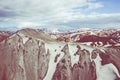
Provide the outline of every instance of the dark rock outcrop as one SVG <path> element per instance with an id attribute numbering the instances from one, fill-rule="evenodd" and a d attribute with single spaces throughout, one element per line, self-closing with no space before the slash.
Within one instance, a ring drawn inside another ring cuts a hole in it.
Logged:
<path id="1" fill-rule="evenodd" d="M 71 72 L 72 74 L 71 69 L 71 60 L 69 50 L 68 44 L 67 43 L 61 51 L 64 52 L 64 56 L 63 57 L 59 62 L 57 65 L 56 70 L 53 76 L 53 79 L 51 80 L 72 80 L 72 76 Z"/>
<path id="2" fill-rule="evenodd" d="M 73 68 L 71 65 L 71 59 L 70 57 L 68 43 L 67 46 L 66 44 L 62 50 L 64 52 L 64 56 L 57 65 L 56 70 L 55 72 L 52 80 L 95 80 L 96 77 L 95 72 L 95 67 L 94 63 L 90 61 L 90 52 L 84 49 L 85 50 L 81 50 L 80 46 L 76 46 L 78 47 L 78 50 L 75 55 L 79 55 L 79 62 L 73 65 Z"/>
<path id="3" fill-rule="evenodd" d="M 72 69 L 73 74 L 72 77 L 73 79 L 71 80 L 95 80 L 96 77 L 95 72 L 95 64 L 94 66 L 93 62 L 90 61 L 90 52 L 89 51 L 84 49 L 85 50 L 81 50 L 78 45 L 78 50 L 76 54 L 79 55 L 79 60 L 78 64 L 74 64 L 73 68 Z"/>
<path id="4" fill-rule="evenodd" d="M 109 37 L 111 36 L 107 37 L 101 37 L 94 35 L 90 35 L 88 36 L 84 36 L 80 38 L 80 40 L 75 41 L 78 42 L 102 42 L 104 45 L 108 43 L 111 44 L 115 44 L 117 39 L 116 37 Z"/>

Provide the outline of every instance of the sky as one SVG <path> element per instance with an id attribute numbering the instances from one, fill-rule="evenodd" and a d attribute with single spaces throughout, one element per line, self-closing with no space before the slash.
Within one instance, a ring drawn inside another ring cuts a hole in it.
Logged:
<path id="1" fill-rule="evenodd" d="M 120 0 L 0 0 L 0 29 L 3 30 L 16 30 L 24 28 L 33 28 L 37 29 L 40 28 L 59 29 L 63 30 L 76 29 L 85 28 L 89 28 L 96 29 L 94 28 L 101 29 L 120 29 Z"/>

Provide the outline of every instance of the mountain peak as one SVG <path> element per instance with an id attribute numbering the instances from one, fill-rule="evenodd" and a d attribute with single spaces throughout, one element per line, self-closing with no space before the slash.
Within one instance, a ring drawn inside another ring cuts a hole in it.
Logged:
<path id="1" fill-rule="evenodd" d="M 51 36 L 42 32 L 40 32 L 34 29 L 29 28 L 25 28 L 25 29 L 20 30 L 15 33 L 17 34 L 21 34 L 28 37 L 37 39 L 41 39 L 45 41 L 52 41 L 54 40 L 50 37 Z"/>

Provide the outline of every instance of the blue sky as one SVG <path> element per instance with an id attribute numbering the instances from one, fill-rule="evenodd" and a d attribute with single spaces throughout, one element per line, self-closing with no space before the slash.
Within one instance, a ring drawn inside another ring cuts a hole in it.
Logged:
<path id="1" fill-rule="evenodd" d="M 1 0 L 0 3 L 0 29 L 3 30 L 15 30 L 29 27 L 30 28 L 41 28 L 60 29 L 71 29 L 88 28 L 103 28 L 101 29 L 108 28 L 114 28 L 119 29 L 120 27 L 120 0 L 14 0 L 16 1 L 10 0 Z"/>
<path id="2" fill-rule="evenodd" d="M 100 1 L 103 3 L 104 7 L 100 9 L 97 10 L 98 12 L 103 13 L 120 13 L 120 9 L 119 11 L 120 5 L 120 0 L 97 0 Z"/>

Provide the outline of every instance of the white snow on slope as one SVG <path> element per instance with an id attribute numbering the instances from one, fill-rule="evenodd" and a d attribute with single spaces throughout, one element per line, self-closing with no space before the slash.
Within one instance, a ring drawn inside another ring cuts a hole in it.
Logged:
<path id="1" fill-rule="evenodd" d="M 82 42 L 81 44 L 89 45 L 90 46 L 92 42 Z"/>
<path id="2" fill-rule="evenodd" d="M 94 61 L 96 65 L 96 74 L 98 78 L 100 70 L 100 69 L 102 65 L 101 64 L 102 59 L 100 57 L 98 53 L 96 59 L 94 59 Z"/>
<path id="3" fill-rule="evenodd" d="M 64 55 L 63 51 L 62 53 L 61 50 L 62 49 L 64 45 L 63 44 L 55 43 L 47 43 L 49 44 L 45 44 L 46 50 L 49 49 L 50 53 L 50 59 L 48 71 L 44 79 L 45 80 L 52 80 L 53 75 L 56 69 L 57 63 L 61 60 Z M 60 52 L 60 57 L 58 57 L 58 59 L 56 63 L 54 61 L 56 55 L 59 54 Z"/>
<path id="4" fill-rule="evenodd" d="M 101 63 L 102 59 L 100 57 L 98 53 L 97 56 L 95 60 L 94 61 L 96 65 L 96 70 L 97 80 L 114 80 L 118 77 L 120 77 L 119 73 L 116 67 L 111 63 L 103 65 L 101 65 Z M 117 75 L 117 76 L 116 77 L 116 75 Z"/>
<path id="5" fill-rule="evenodd" d="M 120 78 L 120 76 L 116 67 L 111 63 L 109 64 L 107 64 L 103 66 L 102 65 L 99 73 L 98 72 L 99 76 L 98 74 L 98 79 L 96 80 L 115 80 L 117 78 L 118 75 Z M 117 76 L 116 75 L 117 73 Z"/>
<path id="6" fill-rule="evenodd" d="M 65 53 L 61 52 L 62 48 L 66 45 L 63 43 L 59 43 L 53 42 L 55 43 L 47 43 L 45 44 L 46 50 L 46 52 L 48 48 L 50 52 L 50 59 L 48 71 L 44 79 L 45 80 L 52 80 L 53 75 L 56 69 L 56 67 L 58 63 L 62 58 L 64 55 L 64 54 Z M 101 63 L 101 59 L 99 55 L 98 55 L 96 59 L 94 60 L 96 65 L 96 68 L 97 80 L 114 80 L 116 77 L 114 73 L 118 74 L 119 75 L 117 68 L 113 65 L 111 64 L 106 65 L 102 66 Z M 77 56 L 74 56 L 74 52 L 75 54 L 78 48 L 76 47 L 78 44 L 79 43 L 75 44 L 77 43 L 68 43 L 70 55 L 71 55 L 71 59 L 72 67 L 76 62 L 77 64 L 79 60 L 79 56 L 75 55 Z M 90 47 L 85 45 L 79 44 L 80 45 L 81 49 L 82 51 L 82 49 L 86 49 L 87 50 L 91 53 L 93 49 L 97 48 L 95 47 Z M 54 61 L 57 54 L 60 54 L 60 58 L 59 56 L 58 59 L 56 63 Z"/>
<path id="7" fill-rule="evenodd" d="M 93 47 L 85 45 L 80 44 L 81 49 L 85 49 L 89 51 L 90 53 L 96 48 L 94 47 Z"/>
<path id="8" fill-rule="evenodd" d="M 23 44 L 25 44 L 29 39 L 30 38 L 24 37 L 23 38 Z"/>
<path id="9" fill-rule="evenodd" d="M 78 49 L 76 46 L 77 45 L 69 45 L 69 51 L 71 56 L 71 60 L 72 66 L 76 63 L 78 63 L 79 59 L 79 55 L 74 56 L 74 53 L 76 53 Z"/>
<path id="10" fill-rule="evenodd" d="M 85 49 L 89 51 L 90 53 L 90 60 L 92 61 L 91 57 L 92 53 L 91 55 L 92 51 L 97 47 L 92 47 L 84 45 L 80 44 L 82 45 L 80 45 L 82 50 Z"/>
<path id="11" fill-rule="evenodd" d="M 21 36 L 23 43 L 24 44 L 30 39 L 23 34 L 19 32 L 18 35 Z"/>
<path id="12" fill-rule="evenodd" d="M 81 34 L 85 33 L 83 32 L 76 32 L 78 33 L 74 33 L 70 34 L 70 37 Z"/>
<path id="13" fill-rule="evenodd" d="M 120 46 L 120 43 L 119 43 L 114 46 Z"/>

